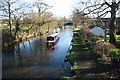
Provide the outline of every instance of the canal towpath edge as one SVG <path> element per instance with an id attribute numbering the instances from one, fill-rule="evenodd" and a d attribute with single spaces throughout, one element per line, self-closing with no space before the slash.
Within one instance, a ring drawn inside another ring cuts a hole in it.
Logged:
<path id="1" fill-rule="evenodd" d="M 89 79 L 94 78 L 98 78 L 96 79 L 101 78 L 99 79 L 103 78 L 106 78 L 110 77 L 108 75 L 108 73 L 111 68 L 111 66 L 108 68 L 107 69 L 108 65 L 107 67 L 99 63 L 97 59 L 98 59 L 99 56 L 95 54 L 90 51 L 88 45 L 87 47 L 87 42 L 84 40 L 83 39 L 82 33 L 80 33 L 78 30 L 76 30 L 73 34 L 73 39 L 71 43 L 72 47 L 72 49 L 68 52 L 66 60 L 68 60 L 72 65 L 73 63 L 73 67 L 71 67 L 71 72 L 75 75 L 74 78 L 78 80 L 81 79 L 91 78 Z M 77 34 L 78 33 L 79 32 L 79 33 L 81 34 Z M 75 32 L 77 31 L 78 31 L 78 32 Z"/>

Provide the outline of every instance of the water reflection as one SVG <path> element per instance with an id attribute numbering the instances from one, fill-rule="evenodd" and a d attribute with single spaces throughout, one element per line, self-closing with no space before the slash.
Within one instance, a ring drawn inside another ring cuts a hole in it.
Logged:
<path id="1" fill-rule="evenodd" d="M 64 76 L 71 77 L 73 76 L 70 72 L 72 66 L 68 61 L 64 63 L 62 67 L 63 67 L 64 71 Z"/>
<path id="2" fill-rule="evenodd" d="M 2 54 L 3 62 L 2 60 L 3 65 L 2 70 L 3 68 L 3 77 L 10 78 L 8 77 L 21 78 L 19 77 L 26 78 L 40 78 L 47 77 L 45 78 L 54 77 L 61 77 L 61 69 L 63 62 L 64 64 L 64 59 L 65 59 L 68 48 L 69 48 L 72 37 L 72 30 L 69 28 L 66 29 L 60 32 L 60 38 L 54 50 L 51 50 L 47 49 L 46 42 L 46 35 L 40 36 L 42 37 L 37 37 L 31 40 L 26 41 L 17 45 L 13 45 L 10 47 L 6 49 L 3 49 L 2 52 L 3 56 Z"/>

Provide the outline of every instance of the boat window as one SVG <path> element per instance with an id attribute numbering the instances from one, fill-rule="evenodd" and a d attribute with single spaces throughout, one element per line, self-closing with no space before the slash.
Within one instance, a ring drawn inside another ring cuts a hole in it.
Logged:
<path id="1" fill-rule="evenodd" d="M 47 37 L 47 40 L 54 40 L 54 37 Z"/>
<path id="2" fill-rule="evenodd" d="M 51 47 L 55 45 L 55 43 L 51 42 L 53 43 L 48 43 L 47 45 Z"/>
<path id="3" fill-rule="evenodd" d="M 58 36 L 55 36 L 55 40 L 57 37 Z"/>

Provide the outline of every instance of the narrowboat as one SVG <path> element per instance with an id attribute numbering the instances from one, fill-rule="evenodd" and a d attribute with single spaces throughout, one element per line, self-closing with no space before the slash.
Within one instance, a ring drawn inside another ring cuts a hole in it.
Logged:
<path id="1" fill-rule="evenodd" d="M 58 33 L 54 33 L 56 34 L 49 35 L 46 40 L 47 46 L 48 48 L 53 49 L 54 49 L 56 44 L 59 39 L 60 38 Z"/>

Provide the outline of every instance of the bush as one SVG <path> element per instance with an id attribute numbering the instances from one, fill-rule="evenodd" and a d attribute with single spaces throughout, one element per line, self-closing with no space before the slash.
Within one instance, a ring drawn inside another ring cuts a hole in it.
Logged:
<path id="1" fill-rule="evenodd" d="M 115 47 L 115 46 L 108 42 L 101 42 L 97 43 L 94 47 L 94 51 L 100 55 L 101 57 L 99 60 L 103 61 L 101 62 L 106 62 L 110 61 L 110 59 L 111 55 L 115 55 L 115 53 L 113 54 L 111 54 L 111 50 L 116 48 Z"/>
<path id="2" fill-rule="evenodd" d="M 115 46 L 108 42 L 101 42 L 97 43 L 94 47 L 94 50 L 98 53 L 100 53 L 98 54 L 102 56 L 103 55 L 110 56 L 110 52 L 112 48 L 113 50 L 115 47 Z"/>

